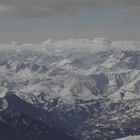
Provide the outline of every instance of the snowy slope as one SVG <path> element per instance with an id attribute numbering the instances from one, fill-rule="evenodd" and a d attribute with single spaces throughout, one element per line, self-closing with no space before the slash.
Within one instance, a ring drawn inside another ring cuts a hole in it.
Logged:
<path id="1" fill-rule="evenodd" d="M 128 136 L 128 137 L 117 139 L 115 140 L 140 140 L 140 136 Z"/>

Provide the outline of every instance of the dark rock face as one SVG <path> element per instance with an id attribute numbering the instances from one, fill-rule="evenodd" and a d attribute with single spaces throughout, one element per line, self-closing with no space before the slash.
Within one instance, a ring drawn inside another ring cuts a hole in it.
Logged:
<path id="1" fill-rule="evenodd" d="M 20 63 L 22 64 L 18 64 L 16 67 L 16 70 L 17 72 L 21 70 L 26 68 L 26 65 L 24 63 Z"/>
<path id="2" fill-rule="evenodd" d="M 39 70 L 40 66 L 37 64 L 33 64 L 31 70 L 35 72 Z"/>
<path id="3" fill-rule="evenodd" d="M 3 140 L 76 140 L 70 136 L 67 135 L 60 131 L 50 127 L 43 123 L 42 123 L 39 121 L 34 120 L 28 116 L 24 114 L 18 113 L 14 113 L 10 111 L 6 110 L 4 111 L 0 111 L 0 139 Z"/>
<path id="4" fill-rule="evenodd" d="M 61 131 L 54 128 L 49 125 L 52 123 L 43 123 L 38 117 L 39 113 L 44 114 L 44 119 L 47 118 L 47 112 L 45 112 L 42 110 L 36 108 L 30 104 L 29 104 L 25 102 L 21 99 L 19 98 L 10 91 L 8 91 L 6 96 L 5 97 L 0 99 L 0 140 L 77 140 L 67 134 L 66 134 Z M 5 106 L 4 108 L 4 103 L 7 104 L 7 109 Z M 33 116 L 37 116 L 35 117 L 33 119 Z M 52 121 L 49 119 L 48 119 L 48 120 Z"/>

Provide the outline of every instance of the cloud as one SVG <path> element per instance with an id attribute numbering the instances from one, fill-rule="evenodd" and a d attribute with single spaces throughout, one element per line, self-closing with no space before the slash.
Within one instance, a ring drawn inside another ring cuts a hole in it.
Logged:
<path id="1" fill-rule="evenodd" d="M 10 44 L 0 44 L 0 50 L 2 53 L 2 50 L 13 51 L 19 53 L 23 51 L 24 50 L 33 50 L 37 52 L 48 53 L 54 53 L 58 54 L 59 53 L 63 54 L 68 53 L 82 52 L 85 53 L 87 52 L 94 53 L 108 51 L 140 51 L 140 42 L 134 41 L 114 41 L 112 42 L 104 38 L 95 38 L 94 40 L 84 39 L 77 39 L 61 40 L 55 41 L 50 39 L 41 43 L 37 44 L 18 44 L 17 42 L 13 42 Z"/>
<path id="2" fill-rule="evenodd" d="M 47 17 L 63 15 L 75 14 L 75 13 L 83 11 L 88 11 L 101 10 L 127 8 L 140 7 L 140 0 L 0 0 L 0 17 Z"/>

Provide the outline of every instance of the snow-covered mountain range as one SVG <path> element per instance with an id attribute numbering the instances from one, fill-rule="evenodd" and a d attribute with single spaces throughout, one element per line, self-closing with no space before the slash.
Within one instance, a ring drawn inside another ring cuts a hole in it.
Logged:
<path id="1" fill-rule="evenodd" d="M 109 140 L 123 137 L 131 135 L 136 135 L 140 134 L 140 128 L 139 124 L 140 120 L 140 42 L 126 41 L 118 42 L 120 41 L 112 42 L 103 38 L 99 39 L 91 40 L 80 39 L 78 40 L 56 41 L 49 40 L 40 44 L 25 44 L 19 45 L 15 44 L 7 45 L 0 45 L 0 104 L 1 102 L 0 111 L 8 109 L 22 113 L 24 113 L 35 119 L 39 120 L 50 125 L 75 137 L 80 140 Z"/>

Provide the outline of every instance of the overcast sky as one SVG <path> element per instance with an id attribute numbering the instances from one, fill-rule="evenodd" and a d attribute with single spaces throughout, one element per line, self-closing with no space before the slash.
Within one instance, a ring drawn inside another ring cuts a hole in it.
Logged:
<path id="1" fill-rule="evenodd" d="M 45 40 L 49 38 L 57 39 L 78 38 L 87 38 L 104 37 L 108 38 L 112 40 L 140 40 L 140 0 L 0 0 L 0 42 L 9 42 L 13 40 L 20 42 L 39 42 Z"/>

